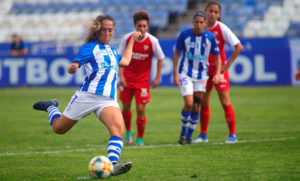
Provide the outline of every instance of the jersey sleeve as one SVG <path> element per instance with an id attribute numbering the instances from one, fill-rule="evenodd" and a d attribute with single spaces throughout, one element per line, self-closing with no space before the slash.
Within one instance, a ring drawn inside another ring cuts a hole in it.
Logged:
<path id="1" fill-rule="evenodd" d="M 233 47 L 239 43 L 240 43 L 240 41 L 235 34 L 231 31 L 229 27 L 222 23 L 220 23 L 220 25 L 223 37 L 225 41 L 226 42 L 228 43 Z"/>
<path id="2" fill-rule="evenodd" d="M 220 53 L 219 52 L 219 48 L 217 43 L 216 38 L 213 34 L 211 34 L 210 39 L 212 44 L 211 48 L 210 53 L 214 55 L 219 55 Z"/>
<path id="3" fill-rule="evenodd" d="M 79 51 L 75 57 L 72 62 L 77 62 L 79 63 L 79 67 L 81 66 L 90 60 L 92 60 L 94 58 L 92 50 L 92 48 L 91 44 L 87 43 L 87 44 L 82 45 L 80 49 L 79 50 Z"/>
<path id="4" fill-rule="evenodd" d="M 118 48 L 118 53 L 121 54 L 123 53 L 126 48 L 128 38 L 132 35 L 130 34 L 133 34 L 133 32 L 131 32 L 123 36 L 123 38 L 122 38 Z"/>
<path id="5" fill-rule="evenodd" d="M 119 45 L 118 52 L 118 53 L 122 54 L 124 51 L 126 47 L 126 40 L 127 40 L 126 36 L 124 36 L 121 41 Z"/>
<path id="6" fill-rule="evenodd" d="M 157 38 L 151 38 L 152 40 L 153 51 L 155 56 L 157 59 L 158 60 L 162 60 L 166 57 L 165 56 L 163 52 L 161 47 Z"/>
<path id="7" fill-rule="evenodd" d="M 179 51 L 183 50 L 184 48 L 184 34 L 185 33 L 181 32 L 177 39 L 176 44 L 176 50 Z"/>

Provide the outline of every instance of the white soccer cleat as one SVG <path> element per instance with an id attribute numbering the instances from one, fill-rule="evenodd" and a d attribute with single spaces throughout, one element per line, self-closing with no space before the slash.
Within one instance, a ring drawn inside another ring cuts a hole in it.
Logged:
<path id="1" fill-rule="evenodd" d="M 208 139 L 205 139 L 198 137 L 196 138 L 191 142 L 194 143 L 204 143 L 208 142 Z"/>
<path id="2" fill-rule="evenodd" d="M 199 136 L 192 141 L 192 143 L 204 143 L 208 142 L 207 134 L 200 134 Z"/>
<path id="3" fill-rule="evenodd" d="M 111 172 L 111 176 L 116 176 L 118 175 L 127 173 L 132 167 L 132 162 L 124 162 L 122 163 L 118 163 L 113 166 L 113 171 Z"/>

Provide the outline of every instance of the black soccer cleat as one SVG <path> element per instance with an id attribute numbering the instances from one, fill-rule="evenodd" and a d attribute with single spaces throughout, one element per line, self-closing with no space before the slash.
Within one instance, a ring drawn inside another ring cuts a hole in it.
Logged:
<path id="1" fill-rule="evenodd" d="M 192 139 L 186 139 L 186 140 L 185 144 L 189 144 L 188 145 L 192 144 Z"/>
<path id="2" fill-rule="evenodd" d="M 111 176 L 116 176 L 118 175 L 127 173 L 132 167 L 132 162 L 122 162 L 124 163 L 120 163 L 114 164 L 113 169 L 112 173 L 111 171 Z"/>
<path id="3" fill-rule="evenodd" d="M 182 145 L 186 144 L 186 135 L 184 134 L 182 135 L 181 135 L 178 142 L 180 142 L 178 143 Z"/>
<path id="4" fill-rule="evenodd" d="M 34 104 L 33 107 L 35 110 L 45 111 L 47 112 L 48 107 L 53 106 L 57 107 L 59 103 L 58 102 L 56 99 L 52 99 L 51 101 L 39 101 Z"/>

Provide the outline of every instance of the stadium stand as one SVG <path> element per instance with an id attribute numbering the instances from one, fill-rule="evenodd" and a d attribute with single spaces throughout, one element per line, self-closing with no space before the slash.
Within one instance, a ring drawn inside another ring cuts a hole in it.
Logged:
<path id="1" fill-rule="evenodd" d="M 171 21 L 171 17 L 184 17 L 190 12 L 188 5 L 203 4 L 208 0 L 153 0 L 149 1 L 145 0 L 70 0 L 6 0 L 0 2 L 0 42 L 10 42 L 10 35 L 14 33 L 22 35 L 26 41 L 33 42 L 48 41 L 53 40 L 57 41 L 66 40 L 82 40 L 85 35 L 90 20 L 100 14 L 109 14 L 113 16 L 116 21 L 115 35 L 113 41 L 116 42 L 126 33 L 133 30 L 132 14 L 139 9 L 144 9 L 148 11 L 152 17 L 150 25 L 150 31 L 167 31 L 165 34 L 170 37 L 174 37 L 184 28 L 191 27 L 190 22 L 190 16 L 185 22 Z M 240 37 L 271 37 L 294 36 L 299 36 L 300 32 L 300 1 L 296 0 L 220 0 L 222 7 L 222 20 Z M 175 31 L 169 31 L 171 26 L 176 27 Z"/>
<path id="2" fill-rule="evenodd" d="M 292 0 L 220 0 L 222 7 L 222 21 L 226 24 L 240 37 L 250 38 L 255 37 L 272 37 L 295 36 L 299 36 L 300 32 L 300 16 L 296 16 L 300 14 L 300 1 Z M 182 23 L 178 28 L 178 32 L 185 28 L 190 27 L 190 25 L 186 23 Z"/>
<path id="3" fill-rule="evenodd" d="M 136 0 L 112 0 L 108 1 L 104 0 L 45 0 L 8 0 L 10 1 L 1 2 L 0 5 L 1 10 L 3 9 L 0 19 L 0 32 L 2 32 L 0 36 L 1 43 L 10 41 L 10 37 L 5 35 L 9 32 L 14 32 L 22 35 L 29 41 L 67 40 L 82 39 L 86 32 L 90 20 L 100 14 L 110 14 L 116 21 L 116 28 L 115 38 L 119 38 L 128 32 L 133 30 L 132 16 L 135 11 L 141 9 L 148 10 L 152 18 L 150 26 L 150 29 L 163 29 L 168 25 L 169 19 L 169 14 L 176 15 L 183 14 L 187 9 L 187 0 L 156 0 L 152 1 Z M 170 6 L 170 4 L 174 4 L 174 6 Z"/>

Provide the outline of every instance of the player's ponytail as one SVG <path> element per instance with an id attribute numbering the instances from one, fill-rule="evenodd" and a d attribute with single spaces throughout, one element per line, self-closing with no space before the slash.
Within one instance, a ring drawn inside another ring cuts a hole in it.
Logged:
<path id="1" fill-rule="evenodd" d="M 212 5 L 217 5 L 219 8 L 220 15 L 218 19 L 217 20 L 221 22 L 222 22 L 221 15 L 221 4 L 219 2 L 215 1 L 209 1 L 206 6 L 205 11 Z"/>
<path id="2" fill-rule="evenodd" d="M 100 36 L 101 23 L 105 20 L 111 20 L 114 24 L 114 21 L 112 17 L 108 15 L 100 15 L 98 16 L 97 17 L 97 18 L 93 20 L 91 24 L 90 23 L 88 31 L 85 41 L 86 43 L 94 41 L 99 42 Z"/>

